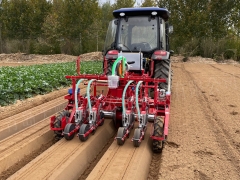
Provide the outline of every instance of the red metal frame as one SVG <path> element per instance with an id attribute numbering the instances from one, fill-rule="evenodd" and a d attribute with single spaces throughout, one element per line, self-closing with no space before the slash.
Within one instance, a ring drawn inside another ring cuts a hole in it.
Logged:
<path id="1" fill-rule="evenodd" d="M 93 104 L 92 110 L 98 112 L 99 112 L 100 105 L 102 103 L 101 110 L 106 111 L 113 111 L 122 106 L 122 96 L 124 88 L 129 80 L 135 81 L 130 85 L 127 90 L 125 98 L 125 102 L 127 113 L 137 113 L 135 108 L 133 111 L 132 108 L 135 103 L 135 99 L 131 100 L 130 101 L 130 97 L 135 97 L 135 89 L 136 85 L 139 81 L 143 81 L 140 90 L 138 101 L 143 103 L 140 104 L 140 110 L 142 114 L 147 113 L 154 114 L 154 117 L 159 116 L 164 116 L 164 129 L 163 136 L 159 137 L 153 136 L 152 132 L 150 138 L 160 141 L 164 141 L 166 136 L 168 135 L 168 129 L 170 109 L 170 94 L 167 94 L 164 99 L 159 99 L 158 83 L 167 81 L 164 79 L 159 79 L 151 78 L 153 74 L 154 68 L 154 63 L 151 59 L 151 64 L 150 73 L 145 74 L 142 70 L 141 74 L 132 72 L 126 72 L 124 76 L 119 78 L 119 84 L 118 88 L 114 89 L 109 89 L 107 95 L 100 98 L 96 98 L 96 86 L 107 86 L 107 83 L 100 83 L 96 81 L 92 82 L 93 90 L 93 96 L 90 97 L 91 101 Z M 100 80 L 108 80 L 107 74 L 107 68 L 106 70 L 108 60 L 104 57 L 104 75 L 92 75 L 88 74 L 82 75 L 80 73 L 80 58 L 79 56 L 76 62 L 77 68 L 77 76 L 66 76 L 66 78 L 72 80 L 72 94 L 66 95 L 64 98 L 68 100 L 68 104 L 65 109 L 71 112 L 68 123 L 74 123 L 74 119 L 76 111 L 75 104 L 75 97 L 76 81 L 80 79 L 85 79 L 89 80 L 93 79 Z M 54 128 L 54 122 L 57 117 L 53 116 L 50 121 L 50 126 L 51 130 L 56 131 L 62 131 L 66 125 L 66 118 L 62 118 L 61 128 Z M 78 108 L 86 110 L 87 104 L 86 98 L 78 94 Z M 84 137 L 88 136 L 91 133 L 101 124 L 104 118 L 100 118 L 98 113 L 98 120 L 95 126 L 92 126 L 84 135 Z M 148 88 L 154 88 L 154 97 L 153 99 L 148 96 Z M 132 125 L 126 129 L 126 132 L 122 138 L 124 141 L 129 135 L 130 130 L 132 127 Z M 116 114 L 116 119 L 120 121 L 122 120 L 122 113 L 118 110 Z M 68 133 L 69 136 L 75 133 L 80 129 L 80 125 L 77 125 L 74 130 Z M 141 142 L 145 134 L 145 130 L 143 130 L 139 140 Z M 162 109 L 158 109 L 159 105 Z M 88 123 L 87 119 L 84 123 Z M 86 120 L 88 116 L 86 113 Z M 145 111 L 148 109 L 148 112 Z M 145 99 L 145 101 L 142 100 Z"/>

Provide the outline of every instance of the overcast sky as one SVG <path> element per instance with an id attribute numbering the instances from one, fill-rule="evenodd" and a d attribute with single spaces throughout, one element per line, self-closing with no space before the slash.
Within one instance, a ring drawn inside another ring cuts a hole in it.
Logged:
<path id="1" fill-rule="evenodd" d="M 110 1 L 111 5 L 112 4 L 116 1 L 114 0 L 99 0 L 99 2 L 100 4 Z M 136 3 L 140 3 L 144 0 L 136 0 Z"/>

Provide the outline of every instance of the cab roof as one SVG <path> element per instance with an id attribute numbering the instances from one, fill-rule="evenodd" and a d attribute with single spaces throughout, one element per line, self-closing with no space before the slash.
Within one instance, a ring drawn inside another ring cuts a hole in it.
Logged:
<path id="1" fill-rule="evenodd" d="M 115 18 L 122 17 L 120 14 L 122 13 L 126 14 L 123 16 L 141 16 L 152 15 L 153 12 L 155 12 L 157 13 L 156 16 L 160 16 L 161 17 L 166 21 L 167 21 L 170 15 L 170 14 L 168 10 L 164 8 L 154 7 L 140 7 L 136 8 L 124 8 L 118 9 L 113 11 L 113 15 Z"/>

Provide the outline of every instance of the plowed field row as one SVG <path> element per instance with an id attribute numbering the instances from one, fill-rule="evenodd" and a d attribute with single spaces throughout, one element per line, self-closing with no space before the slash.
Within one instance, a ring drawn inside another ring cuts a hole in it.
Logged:
<path id="1" fill-rule="evenodd" d="M 184 63 L 173 63 L 173 69 L 174 73 L 171 102 L 171 110 L 169 135 L 162 154 L 151 154 L 151 141 L 149 138 L 150 125 L 148 128 L 146 137 L 142 142 L 140 148 L 134 148 L 131 139 L 133 135 L 133 130 L 123 146 L 118 146 L 115 140 L 108 148 L 100 160 L 96 158 L 99 152 L 103 149 L 105 145 L 111 141 L 115 131 L 110 120 L 105 120 L 105 124 L 97 129 L 96 133 L 85 142 L 80 142 L 76 136 L 71 142 L 63 139 L 53 145 L 38 156 L 10 177 L 10 179 L 102 179 L 184 179 L 240 179 L 240 94 L 238 93 L 240 86 L 240 74 L 239 67 L 231 65 L 224 64 Z M 17 131 L 11 130 L 9 134 L 0 141 L 0 157 L 5 157 L 5 161 L 9 163 L 14 159 L 24 156 L 20 153 L 14 153 L 14 149 L 25 146 L 30 152 L 33 151 L 32 147 L 37 145 L 30 139 L 37 136 L 39 144 L 44 139 L 49 139 L 53 134 L 49 133 L 47 118 L 41 116 L 39 120 L 35 120 L 33 126 L 30 122 L 28 126 L 18 126 L 23 128 Z M 91 167 L 90 174 L 86 176 L 82 176 L 87 167 Z M 90 166 L 95 160 L 96 166 Z M 50 106 L 54 107 L 54 103 L 49 102 Z M 12 142 L 11 138 L 16 140 L 16 142 Z M 61 100 L 55 100 L 59 104 Z M 35 115 L 37 111 L 32 110 Z M 42 112 L 41 107 L 38 112 Z M 19 124 L 21 124 L 21 120 L 18 120 Z"/>
<path id="2" fill-rule="evenodd" d="M 35 107 L 35 101 L 32 105 L 32 108 L 4 119 L 0 119 L 0 173 L 1 180 L 7 177 L 13 173 L 21 167 L 27 163 L 40 152 L 45 150 L 54 143 L 54 135 L 52 131 L 51 132 L 49 126 L 50 116 L 51 116 L 60 111 L 65 107 L 67 103 L 62 96 L 51 101 L 45 103 Z M 83 93 L 85 93 L 85 89 L 83 89 Z M 65 92 L 66 95 L 66 89 Z"/>

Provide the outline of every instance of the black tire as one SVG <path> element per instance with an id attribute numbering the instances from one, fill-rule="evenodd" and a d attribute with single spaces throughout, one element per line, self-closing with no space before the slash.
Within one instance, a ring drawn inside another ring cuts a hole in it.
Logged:
<path id="1" fill-rule="evenodd" d="M 114 113 L 113 116 L 112 120 L 113 122 L 114 128 L 118 129 L 117 128 L 117 122 L 116 115 L 117 109 L 114 109 L 113 112 Z"/>
<path id="2" fill-rule="evenodd" d="M 168 88 L 168 83 L 169 73 L 170 73 L 171 77 L 172 80 L 172 73 L 173 72 L 169 72 L 170 63 L 170 60 L 156 60 L 154 63 L 154 78 L 159 78 L 166 79 L 166 83 L 159 83 L 159 88 L 161 89 L 165 89 L 167 92 Z"/>
<path id="3" fill-rule="evenodd" d="M 163 135 L 163 120 L 159 117 L 157 117 L 156 122 L 154 124 L 154 129 L 153 136 L 160 137 L 164 136 Z M 152 149 L 154 153 L 161 153 L 163 148 L 163 141 L 153 140 L 152 145 Z"/>
<path id="4" fill-rule="evenodd" d="M 141 129 L 137 128 L 136 128 L 134 132 L 133 141 L 134 147 L 139 147 L 141 143 L 140 141 L 139 143 L 139 141 L 141 134 Z"/>
<path id="5" fill-rule="evenodd" d="M 101 123 L 98 125 L 101 126 L 104 124 L 104 119 L 105 121 L 104 117 L 104 113 L 102 112 L 100 112 L 100 120 L 103 119 Z"/>
<path id="6" fill-rule="evenodd" d="M 131 119 L 130 123 L 133 124 L 132 129 L 134 128 L 135 116 L 133 112 L 131 115 Z"/>
<path id="7" fill-rule="evenodd" d="M 97 114 L 98 112 L 97 116 L 99 113 L 99 120 L 98 120 L 99 122 L 102 118 L 103 120 L 99 125 L 100 126 L 102 126 L 104 123 L 104 114 L 102 111 L 101 113 L 102 105 L 101 103 L 99 106 L 99 108 Z"/>
<path id="8" fill-rule="evenodd" d="M 82 124 L 79 130 L 79 137 L 80 141 L 84 142 L 88 139 L 89 135 L 85 137 L 82 135 L 84 134 L 88 131 L 90 130 L 90 125 L 88 124 Z"/>
<path id="9" fill-rule="evenodd" d="M 124 127 L 119 127 L 117 135 L 117 144 L 121 146 L 122 145 L 125 143 L 125 140 L 122 140 L 122 138 L 124 135 L 126 131 Z"/>
<path id="10" fill-rule="evenodd" d="M 70 112 L 66 110 L 64 110 L 62 111 L 57 113 L 56 118 L 54 122 L 54 128 L 61 128 L 61 122 L 63 117 L 66 116 L 67 120 L 67 122 L 70 116 Z M 62 131 L 54 131 L 54 132 L 57 136 L 61 136 L 62 138 Z"/>
<path id="11" fill-rule="evenodd" d="M 122 114 L 122 109 L 123 108 L 119 109 L 118 108 L 114 110 L 114 114 L 115 112 L 113 119 L 114 126 L 117 130 L 118 128 L 123 126 L 122 123 L 122 119 L 118 117 L 120 116 L 116 115 L 120 113 Z"/>
<path id="12" fill-rule="evenodd" d="M 69 133 L 75 129 L 75 124 L 71 123 L 69 123 L 65 126 L 64 131 L 64 138 L 69 141 L 70 140 L 72 140 L 74 138 L 75 134 L 75 133 L 70 136 L 67 134 Z"/>
<path id="13" fill-rule="evenodd" d="M 106 74 L 107 76 L 112 75 L 112 67 L 114 62 L 112 60 L 108 60 L 107 65 L 107 73 Z"/>

